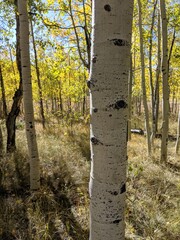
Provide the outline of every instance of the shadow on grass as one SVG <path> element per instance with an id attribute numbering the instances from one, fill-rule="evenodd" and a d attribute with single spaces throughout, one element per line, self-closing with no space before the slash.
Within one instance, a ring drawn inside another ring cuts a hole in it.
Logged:
<path id="1" fill-rule="evenodd" d="M 79 202 L 81 197 L 79 196 L 77 191 L 77 187 L 74 183 L 73 179 L 72 179 L 65 163 L 63 163 L 63 169 L 59 166 L 56 170 L 52 175 L 44 179 L 43 179 L 45 186 L 49 186 L 48 187 L 53 194 L 54 201 L 56 204 L 56 215 L 59 221 L 61 222 L 57 225 L 55 222 L 55 219 L 50 221 L 50 225 L 51 231 L 52 233 L 56 232 L 56 234 L 61 231 L 62 239 L 66 239 L 65 234 L 62 234 L 63 228 L 66 233 L 66 235 L 70 236 L 73 240 L 87 240 L 89 235 L 88 230 L 82 228 L 82 227 L 78 221 L 77 221 L 76 217 L 72 211 L 72 207 L 78 205 L 79 207 L 80 202 Z M 48 219 L 48 215 L 46 207 L 42 206 L 41 205 L 41 210 Z M 60 239 L 58 235 L 57 237 L 51 234 L 53 240 Z M 66 174 L 65 178 L 61 175 Z"/>
<path id="2" fill-rule="evenodd" d="M 90 161 L 90 145 L 89 134 L 85 133 L 82 133 L 79 135 L 78 136 L 73 134 L 69 133 L 69 137 L 71 141 L 71 142 L 75 142 L 78 146 L 80 151 L 81 151 L 83 157 L 84 157 L 88 160 L 86 161 Z"/>
<path id="3" fill-rule="evenodd" d="M 29 167 L 26 158 L 19 152 L 14 154 L 14 157 L 9 160 L 14 161 L 10 167 L 4 172 L 5 176 L 0 187 L 0 240 L 7 240 L 21 239 L 26 240 L 37 239 L 48 240 L 63 240 L 67 239 L 80 240 L 88 240 L 88 230 L 83 229 L 77 218 L 78 216 L 72 212 L 72 208 L 80 205 L 79 199 L 82 197 L 78 195 L 77 187 L 72 179 L 65 163 L 61 166 L 60 159 L 57 163 L 56 166 L 52 163 L 49 170 L 51 170 L 51 175 L 47 172 L 45 172 L 41 179 L 42 187 L 39 192 L 31 194 L 29 190 Z"/>

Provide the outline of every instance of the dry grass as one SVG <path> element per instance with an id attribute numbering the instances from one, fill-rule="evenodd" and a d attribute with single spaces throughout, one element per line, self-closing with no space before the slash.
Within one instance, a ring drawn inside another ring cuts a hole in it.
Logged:
<path id="1" fill-rule="evenodd" d="M 17 239 L 28 240 L 88 240 L 89 205 L 88 192 L 89 167 L 89 131 L 87 125 L 77 124 L 69 129 L 69 127 L 54 123 L 44 131 L 37 124 L 37 134 L 41 167 L 41 190 L 33 195 L 29 191 L 29 169 L 27 151 L 25 144 L 25 136 L 22 125 L 17 131 L 17 152 L 10 156 L 6 156 L 1 160 L 0 165 L 2 176 L 0 184 L 0 239 L 5 240 Z M 180 164 L 174 154 L 174 148 L 173 143 L 170 143 L 169 148 L 170 153 L 167 166 L 159 164 L 160 148 L 160 143 L 158 139 L 155 144 L 156 146 L 151 158 L 147 157 L 146 143 L 144 136 L 133 136 L 131 141 L 128 145 L 129 158 L 128 175 L 126 222 L 126 239 L 163 240 L 180 240 Z"/>

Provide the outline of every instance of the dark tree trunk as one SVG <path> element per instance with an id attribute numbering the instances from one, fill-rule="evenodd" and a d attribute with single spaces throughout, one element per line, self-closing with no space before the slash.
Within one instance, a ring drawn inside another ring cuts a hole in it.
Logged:
<path id="1" fill-rule="evenodd" d="M 1 64 L 0 65 L 0 79 L 1 89 L 2 95 L 3 109 L 3 117 L 5 117 L 6 119 L 7 115 L 7 108 L 6 101 L 5 90 L 3 78 Z"/>
<path id="2" fill-rule="evenodd" d="M 13 103 L 11 109 L 11 110 L 8 115 L 6 120 L 7 136 L 7 152 L 13 152 L 16 148 L 15 140 L 16 132 L 16 119 L 18 115 L 19 115 L 21 102 L 23 93 L 22 90 L 22 79 L 21 66 L 20 49 L 19 40 L 20 42 L 19 33 L 19 17 L 16 10 L 16 59 L 20 77 L 20 80 L 19 87 L 16 91 L 13 98 Z M 17 1 L 15 0 L 14 3 L 17 8 Z"/>

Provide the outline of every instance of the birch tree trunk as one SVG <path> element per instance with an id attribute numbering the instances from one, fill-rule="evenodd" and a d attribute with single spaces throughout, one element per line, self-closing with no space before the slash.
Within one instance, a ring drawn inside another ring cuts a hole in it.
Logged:
<path id="1" fill-rule="evenodd" d="M 175 147 L 175 151 L 177 155 L 179 154 L 180 144 L 180 111 L 179 109 L 178 119 L 178 123 L 177 126 L 178 124 L 177 129 L 177 138 Z"/>
<path id="2" fill-rule="evenodd" d="M 93 0 L 92 44 L 90 77 L 88 84 L 90 91 L 90 112 L 91 118 L 90 131 L 91 153 L 91 168 L 89 188 L 91 201 L 90 204 L 90 240 L 125 240 L 125 230 L 124 215 L 125 203 L 126 181 L 127 151 L 127 131 L 128 109 L 128 77 L 130 62 L 130 50 L 132 23 L 133 1 L 113 0 L 108 3 L 105 1 Z"/>
<path id="3" fill-rule="evenodd" d="M 0 159 L 2 158 L 3 155 L 3 134 L 2 133 L 1 125 L 0 125 Z M 0 123 L 1 124 L 1 123 Z"/>
<path id="4" fill-rule="evenodd" d="M 143 39 L 142 22 L 141 2 L 142 1 L 138 0 L 138 4 L 139 18 L 139 25 L 140 43 L 140 47 L 141 65 L 141 77 L 143 98 L 143 101 L 145 116 L 146 134 L 148 150 L 148 155 L 152 154 L 151 153 L 151 149 L 150 132 L 149 117 L 149 113 L 147 101 L 146 87 L 145 70 L 144 54 Z"/>
<path id="5" fill-rule="evenodd" d="M 168 75 L 168 49 L 167 30 L 167 24 L 166 11 L 165 0 L 160 0 L 161 23 L 162 37 L 162 71 L 163 87 L 163 91 L 162 89 L 163 95 L 163 103 L 162 116 L 163 120 L 162 125 L 162 133 L 161 152 L 161 160 L 162 162 L 166 162 L 167 160 L 167 150 L 168 140 L 169 120 L 169 94 Z"/>
<path id="6" fill-rule="evenodd" d="M 154 112 L 155 110 L 154 116 L 153 123 L 155 131 L 155 134 L 158 130 L 158 124 L 159 108 L 159 82 L 161 66 L 161 31 L 160 22 L 160 18 L 159 9 L 158 12 L 158 41 L 157 56 L 157 60 L 156 77 L 155 89 L 154 91 L 155 103 Z"/>
<path id="7" fill-rule="evenodd" d="M 132 109 L 132 87 L 133 77 L 132 62 L 132 55 L 131 53 L 130 60 L 130 66 L 129 75 L 128 90 L 128 139 L 130 142 L 131 138 L 131 125 Z"/>
<path id="8" fill-rule="evenodd" d="M 39 100 L 40 112 L 42 123 L 43 128 L 45 129 L 45 123 L 44 106 L 43 101 L 42 88 L 41 84 L 40 73 L 38 63 L 38 61 L 36 47 L 35 39 L 34 35 L 34 31 L 33 26 L 32 19 L 30 19 L 31 32 L 32 36 L 33 46 L 35 61 L 36 74 L 37 78 L 38 88 L 39 96 Z"/>
<path id="9" fill-rule="evenodd" d="M 153 140 L 156 133 L 155 130 L 155 126 L 154 122 L 155 116 L 155 97 L 154 92 L 153 77 L 152 60 L 152 56 L 153 40 L 153 34 L 155 19 L 156 8 L 157 4 L 157 0 L 154 1 L 154 6 L 152 15 L 152 19 L 150 32 L 149 41 L 149 78 L 150 86 L 151 100 L 151 104 L 152 120 L 152 130 L 151 141 L 151 145 L 154 146 L 154 142 Z"/>
<path id="10" fill-rule="evenodd" d="M 31 74 L 30 65 L 29 42 L 29 27 L 27 9 L 27 4 L 26 0 L 18 0 L 18 9 L 20 21 L 20 47 L 21 55 L 22 71 L 23 89 L 23 93 L 24 109 L 25 113 L 26 131 L 28 146 L 30 161 L 30 189 L 32 190 L 36 190 L 40 187 L 39 165 L 38 149 L 37 146 L 35 130 L 34 121 L 34 114 L 32 96 L 32 91 Z"/>

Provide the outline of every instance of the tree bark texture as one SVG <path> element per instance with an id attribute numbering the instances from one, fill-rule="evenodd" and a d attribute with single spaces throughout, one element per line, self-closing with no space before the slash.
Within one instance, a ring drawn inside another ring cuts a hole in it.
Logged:
<path id="1" fill-rule="evenodd" d="M 138 4 L 139 18 L 139 26 L 140 42 L 140 46 L 141 64 L 141 77 L 143 98 L 143 102 L 145 115 L 145 121 L 147 136 L 146 134 L 148 150 L 148 155 L 152 154 L 151 153 L 151 149 L 150 132 L 149 115 L 149 113 L 147 101 L 146 87 L 145 70 L 144 52 L 143 37 L 142 20 L 142 13 L 141 0 L 138 0 Z"/>
<path id="2" fill-rule="evenodd" d="M 158 10 L 158 41 L 157 54 L 157 58 L 158 62 L 157 60 L 156 75 L 156 79 L 154 93 L 154 99 L 155 97 L 154 104 L 155 104 L 154 109 L 154 116 L 153 123 L 155 131 L 155 134 L 158 130 L 158 125 L 159 109 L 159 82 L 161 66 L 161 34 L 160 19 L 160 15 Z"/>
<path id="3" fill-rule="evenodd" d="M 132 108 L 132 89 L 133 77 L 132 62 L 132 55 L 131 53 L 130 62 L 129 78 L 128 87 L 128 108 L 129 106 L 128 111 L 128 139 L 130 142 L 131 138 L 131 124 Z"/>
<path id="4" fill-rule="evenodd" d="M 19 114 L 20 110 L 20 106 L 22 101 L 22 93 L 23 95 L 22 88 L 22 75 L 21 68 L 20 49 L 20 45 L 19 26 L 19 16 L 16 11 L 15 17 L 16 15 L 16 61 L 19 73 L 20 79 L 19 86 L 15 93 L 13 97 L 13 103 L 10 111 L 8 115 L 6 120 L 7 136 L 7 152 L 13 152 L 16 148 L 16 142 L 15 144 L 16 136 L 16 119 Z M 17 7 L 17 0 L 15 0 L 14 2 L 16 9 Z"/>
<path id="5" fill-rule="evenodd" d="M 175 147 L 175 151 L 177 155 L 179 154 L 180 144 L 180 109 L 179 111 L 178 117 L 177 132 L 177 138 Z"/>
<path id="6" fill-rule="evenodd" d="M 30 186 L 31 190 L 36 190 L 40 187 L 39 165 L 38 149 L 37 146 L 35 129 L 34 120 L 34 114 L 32 96 L 32 91 L 31 74 L 30 65 L 29 42 L 29 27 L 27 9 L 27 4 L 26 0 L 18 0 L 18 7 L 20 22 L 20 44 L 21 58 L 22 68 L 23 90 L 23 97 L 25 116 L 26 127 L 26 131 L 28 146 L 30 161 Z"/>
<path id="7" fill-rule="evenodd" d="M 37 53 L 36 49 L 36 45 L 34 35 L 34 31 L 33 26 L 32 19 L 30 19 L 31 33 L 32 34 L 33 46 L 35 61 L 36 74 L 37 78 L 38 88 L 39 96 L 39 100 L 40 112 L 42 123 L 43 128 L 45 129 L 45 123 L 44 106 L 43 101 L 42 88 L 41 84 L 40 73 L 38 63 Z"/>
<path id="8" fill-rule="evenodd" d="M 2 72 L 2 68 L 0 63 L 0 77 L 1 91 L 2 95 L 3 109 L 3 114 L 6 119 L 7 116 L 7 108 L 6 99 L 5 90 L 3 77 Z"/>
<path id="9" fill-rule="evenodd" d="M 162 70 L 163 88 L 162 90 L 163 94 L 163 98 L 162 105 L 163 103 L 162 116 L 163 114 L 162 119 L 162 133 L 161 152 L 161 160 L 162 162 L 166 162 L 167 160 L 167 150 L 168 140 L 169 120 L 169 93 L 168 74 L 168 48 L 167 29 L 167 24 L 166 11 L 165 0 L 160 0 L 161 23 L 162 37 Z"/>
<path id="10" fill-rule="evenodd" d="M 154 117 L 155 111 L 155 99 L 154 92 L 153 77 L 152 60 L 152 55 L 153 39 L 153 33 L 155 20 L 156 8 L 157 4 L 157 0 L 154 1 L 154 6 L 152 15 L 152 19 L 150 32 L 149 41 L 149 77 L 151 100 L 151 104 L 152 120 L 152 131 L 151 140 L 151 144 L 154 145 L 153 138 L 156 132 L 155 131 L 155 126 L 154 122 L 155 116 Z"/>
<path id="11" fill-rule="evenodd" d="M 3 155 L 3 136 L 1 126 L 0 124 L 0 159 Z"/>
<path id="12" fill-rule="evenodd" d="M 92 40 L 91 65 L 88 86 L 90 89 L 90 113 L 91 117 L 90 130 L 91 154 L 91 168 L 89 188 L 90 194 L 90 240 L 125 240 L 125 230 L 124 215 L 125 203 L 126 181 L 127 151 L 127 131 L 128 109 L 128 77 L 130 62 L 130 52 L 132 23 L 133 1 L 113 0 L 109 2 L 102 0 L 93 0 Z"/>

